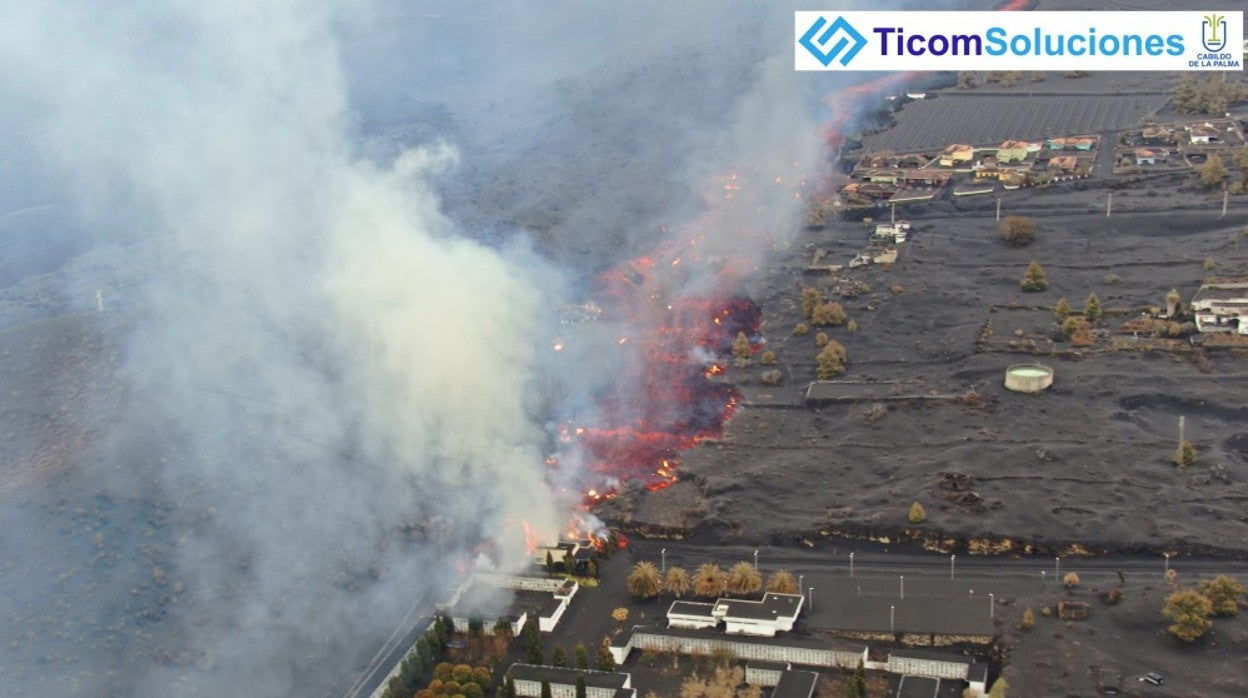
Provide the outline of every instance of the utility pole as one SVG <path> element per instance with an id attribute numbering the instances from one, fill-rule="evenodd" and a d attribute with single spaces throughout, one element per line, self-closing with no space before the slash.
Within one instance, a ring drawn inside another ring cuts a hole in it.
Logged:
<path id="1" fill-rule="evenodd" d="M 1000 222 L 1001 208 L 1001 197 L 997 195 L 996 200 L 996 221 Z"/>
<path id="2" fill-rule="evenodd" d="M 1109 192 L 1107 196 L 1106 213 L 1106 218 L 1111 217 L 1112 201 L 1112 192 Z"/>

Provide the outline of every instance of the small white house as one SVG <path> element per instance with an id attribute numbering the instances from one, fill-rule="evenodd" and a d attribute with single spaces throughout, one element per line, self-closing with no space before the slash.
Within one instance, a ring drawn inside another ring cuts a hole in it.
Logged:
<path id="1" fill-rule="evenodd" d="M 1248 283 L 1232 283 L 1228 284 L 1203 284 L 1190 302 L 1190 307 L 1195 319 L 1196 329 L 1202 333 L 1235 333 L 1248 336 Z"/>
<path id="2" fill-rule="evenodd" d="M 1164 152 L 1160 152 L 1156 150 L 1147 148 L 1138 148 L 1135 152 L 1136 165 L 1155 165 L 1160 161 L 1164 161 L 1165 157 Z"/>

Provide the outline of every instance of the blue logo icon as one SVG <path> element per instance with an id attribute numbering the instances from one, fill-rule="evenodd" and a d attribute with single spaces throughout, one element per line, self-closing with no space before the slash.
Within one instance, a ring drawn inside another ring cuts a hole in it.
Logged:
<path id="1" fill-rule="evenodd" d="M 798 41 L 801 45 L 826 67 L 839 56 L 839 63 L 846 67 L 868 42 L 859 32 L 841 16 L 831 23 L 821 16 L 812 25 Z"/>
<path id="2" fill-rule="evenodd" d="M 1215 53 L 1221 51 L 1226 45 L 1227 24 L 1224 16 L 1214 13 L 1205 16 L 1202 22 L 1202 43 L 1207 50 Z"/>

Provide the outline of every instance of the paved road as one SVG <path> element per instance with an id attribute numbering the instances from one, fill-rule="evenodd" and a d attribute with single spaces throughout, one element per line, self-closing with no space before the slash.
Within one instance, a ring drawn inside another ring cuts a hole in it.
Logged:
<path id="1" fill-rule="evenodd" d="M 759 551 L 759 563 L 762 568 L 786 568 L 794 571 L 831 572 L 840 571 L 848 576 L 851 552 L 855 574 L 908 574 L 942 576 L 950 573 L 951 555 L 898 549 L 866 542 L 841 542 L 815 549 L 739 546 L 705 546 L 686 543 L 632 539 L 630 545 L 634 557 L 690 567 L 710 561 L 725 565 L 740 561 L 752 562 L 755 549 Z M 956 576 L 970 575 L 988 579 L 1038 579 L 1055 573 L 1076 570 L 1082 575 L 1088 574 L 1116 576 L 1118 572 L 1134 575 L 1155 575 L 1160 579 L 1167 566 L 1204 575 L 1223 573 L 1248 576 L 1248 561 L 1216 560 L 1182 557 L 1122 556 L 1065 558 L 1043 557 L 980 556 L 960 554 L 952 561 Z"/>
<path id="2" fill-rule="evenodd" d="M 427 589 L 413 604 L 398 626 L 349 690 L 345 694 L 345 698 L 365 698 L 373 694 L 429 626 L 433 605 L 432 593 Z"/>
<path id="3" fill-rule="evenodd" d="M 785 569 L 802 576 L 805 587 L 819 590 L 810 597 L 822 607 L 827 594 L 857 595 L 864 606 L 881 603 L 880 597 L 899 597 L 918 602 L 937 596 L 948 599 L 953 588 L 958 596 L 988 604 L 988 618 L 992 612 L 990 596 L 999 599 L 1041 590 L 1066 571 L 1077 571 L 1084 584 L 1113 583 L 1120 573 L 1134 581 L 1162 581 L 1166 567 L 1173 567 L 1183 576 L 1230 574 L 1248 582 L 1248 561 L 1238 561 L 1132 555 L 1080 558 L 949 555 L 855 541 L 827 542 L 814 549 L 762 546 L 726 546 L 631 538 L 627 554 L 638 560 L 650 560 L 662 565 L 681 565 L 691 570 L 704 562 L 715 562 L 725 567 L 739 561 L 754 562 L 755 556 L 762 571 Z M 428 625 L 436 600 L 432 591 L 426 590 L 413 604 L 396 629 L 344 697 L 366 698 L 374 693 Z M 885 600 L 882 610 L 895 603 L 901 609 L 900 601 Z"/>

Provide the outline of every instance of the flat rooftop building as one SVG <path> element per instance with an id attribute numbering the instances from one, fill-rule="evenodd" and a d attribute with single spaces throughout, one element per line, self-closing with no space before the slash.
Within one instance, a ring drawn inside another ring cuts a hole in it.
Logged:
<path id="1" fill-rule="evenodd" d="M 540 698 L 542 682 L 546 681 L 550 684 L 552 698 L 575 698 L 578 678 L 583 676 L 585 680 L 587 698 L 631 698 L 636 693 L 631 684 L 631 675 L 627 673 L 590 670 L 516 663 L 511 665 L 505 673 L 515 681 L 517 695 L 532 698 Z"/>
<path id="2" fill-rule="evenodd" d="M 772 698 L 812 698 L 819 675 L 815 672 L 790 670 L 781 673 L 780 678 L 772 694 Z"/>

